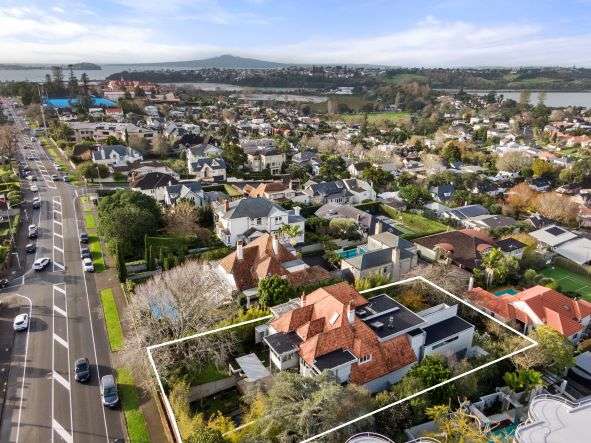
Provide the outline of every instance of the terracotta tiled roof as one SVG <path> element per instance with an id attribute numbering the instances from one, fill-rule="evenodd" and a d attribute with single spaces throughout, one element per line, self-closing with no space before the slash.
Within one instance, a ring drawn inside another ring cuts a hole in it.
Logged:
<path id="1" fill-rule="evenodd" d="M 337 350 L 347 350 L 359 358 L 371 355 L 371 360 L 361 364 L 356 363 L 352 365 L 351 381 L 358 384 L 364 384 L 372 380 L 416 361 L 416 356 L 406 335 L 381 343 L 375 333 L 364 322 L 353 315 L 351 323 L 348 315 L 351 309 L 366 304 L 367 300 L 360 295 L 356 290 L 346 283 L 341 283 L 318 289 L 302 298 L 302 306 L 284 314 L 270 324 L 277 332 L 288 332 L 295 331 L 303 341 L 299 347 L 299 356 L 311 366 L 317 358 Z"/>
<path id="2" fill-rule="evenodd" d="M 238 260 L 235 251 L 220 260 L 220 264 L 226 272 L 233 274 L 237 289 L 243 290 L 256 287 L 259 279 L 271 274 L 286 275 L 287 271 L 282 268 L 280 264 L 294 259 L 294 257 L 280 242 L 277 255 L 273 252 L 272 243 L 272 238 L 270 234 L 264 234 L 243 247 L 243 260 Z"/>
<path id="3" fill-rule="evenodd" d="M 294 272 L 290 272 L 287 274 L 287 278 L 291 285 L 295 287 L 302 286 L 330 279 L 332 276 L 330 272 L 319 266 L 314 265 L 307 268 Z"/>
<path id="4" fill-rule="evenodd" d="M 538 285 L 514 295 L 497 296 L 481 288 L 475 288 L 466 294 L 469 299 L 508 320 L 516 319 L 526 324 L 533 324 L 532 320 L 525 311 L 521 310 L 514 302 L 519 301 L 524 302 L 542 322 L 560 332 L 565 336 L 570 336 L 582 329 L 581 320 L 591 315 L 591 303 L 583 300 L 575 300 L 552 289 Z"/>
<path id="5" fill-rule="evenodd" d="M 273 182 L 269 183 L 263 183 L 259 184 L 256 188 L 251 186 L 245 186 L 244 191 L 247 194 L 251 197 L 261 197 L 265 196 L 265 193 L 270 192 L 279 192 L 288 189 L 288 185 L 287 185 L 282 182 Z"/>

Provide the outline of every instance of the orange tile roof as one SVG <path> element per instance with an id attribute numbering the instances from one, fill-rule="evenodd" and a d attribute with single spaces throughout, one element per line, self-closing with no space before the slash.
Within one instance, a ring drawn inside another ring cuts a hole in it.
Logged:
<path id="1" fill-rule="evenodd" d="M 466 294 L 469 299 L 508 320 L 517 319 L 526 324 L 533 324 L 531 318 L 523 311 L 512 303 L 516 301 L 522 301 L 547 325 L 555 329 L 568 337 L 581 330 L 582 326 L 581 320 L 591 315 L 591 303 L 583 300 L 576 300 L 554 290 L 543 286 L 537 285 L 522 291 L 514 295 L 497 296 L 481 288 L 475 288 Z"/>
<path id="2" fill-rule="evenodd" d="M 271 326 L 278 332 L 288 332 L 295 331 L 303 341 L 299 346 L 299 356 L 310 365 L 313 365 L 316 359 L 331 352 L 341 349 L 347 350 L 359 358 L 371 354 L 371 361 L 362 364 L 356 363 L 352 365 L 351 381 L 358 384 L 363 384 L 418 360 L 406 335 L 395 338 L 382 343 L 374 332 L 364 322 L 353 315 L 353 323 L 349 321 L 348 314 L 350 310 L 367 303 L 366 299 L 347 283 L 338 283 L 315 291 L 302 297 L 301 302 L 302 306 L 284 314 L 272 322 Z"/>

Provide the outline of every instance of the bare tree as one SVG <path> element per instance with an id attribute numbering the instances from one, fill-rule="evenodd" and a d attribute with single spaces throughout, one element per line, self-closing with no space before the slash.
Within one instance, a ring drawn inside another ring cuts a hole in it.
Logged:
<path id="1" fill-rule="evenodd" d="M 537 196 L 535 204 L 536 208 L 540 214 L 548 218 L 569 224 L 575 223 L 579 210 L 579 206 L 566 196 L 555 192 L 548 192 L 546 193 L 542 193 Z"/>
<path id="2" fill-rule="evenodd" d="M 518 172 L 531 166 L 532 160 L 529 156 L 519 152 L 508 152 L 498 157 L 496 161 L 496 166 L 499 171 Z"/>
<path id="3" fill-rule="evenodd" d="M 5 125 L 0 127 L 0 155 L 10 159 L 16 151 L 17 147 L 17 135 L 16 131 L 12 125 Z"/>
<path id="4" fill-rule="evenodd" d="M 153 143 L 152 150 L 153 154 L 157 155 L 164 158 L 168 155 L 172 147 L 171 143 L 165 135 L 160 134 L 155 137 Z"/>
<path id="5" fill-rule="evenodd" d="M 435 263 L 416 267 L 403 277 L 407 278 L 421 276 L 438 286 L 443 288 L 457 296 L 462 296 L 468 288 L 468 285 L 471 274 L 465 270 L 451 264 L 446 264 Z"/>
<path id="6" fill-rule="evenodd" d="M 211 329 L 222 320 L 231 318 L 237 313 L 232 300 L 232 289 L 228 283 L 215 269 L 214 264 L 197 261 L 190 261 L 154 277 L 136 288 L 129 304 L 127 319 L 135 324 L 135 334 L 128 339 L 126 352 L 131 365 L 140 370 L 147 371 L 146 347 L 181 338 Z M 176 371 L 202 363 L 224 364 L 229 354 L 233 351 L 237 340 L 231 333 L 216 333 L 157 348 L 154 352 L 154 358 L 162 375 L 165 377 Z"/>
<path id="7" fill-rule="evenodd" d="M 198 213 L 197 209 L 193 203 L 185 200 L 181 200 L 176 204 L 168 208 L 164 212 L 165 229 L 168 234 L 173 235 L 185 236 L 188 235 L 195 235 L 203 240 L 207 240 L 210 238 L 210 234 L 208 230 L 197 225 Z"/>

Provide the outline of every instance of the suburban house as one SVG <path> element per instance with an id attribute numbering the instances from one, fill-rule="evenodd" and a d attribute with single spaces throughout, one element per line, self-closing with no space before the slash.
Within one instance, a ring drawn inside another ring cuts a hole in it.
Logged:
<path id="1" fill-rule="evenodd" d="M 246 139 L 240 141 L 240 145 L 247 157 L 247 163 L 249 168 L 254 172 L 260 172 L 268 168 L 272 174 L 278 174 L 281 172 L 281 168 L 286 159 L 286 155 L 277 149 L 274 140 L 270 139 Z"/>
<path id="2" fill-rule="evenodd" d="M 220 158 L 201 158 L 192 162 L 188 163 L 188 169 L 189 173 L 195 175 L 198 180 L 216 182 L 222 182 L 226 180 L 227 174 L 227 168 L 224 159 Z"/>
<path id="3" fill-rule="evenodd" d="M 523 254 L 527 245 L 520 241 L 514 238 L 510 237 L 505 239 L 497 240 L 496 243 L 497 248 L 500 249 L 503 254 L 507 256 L 511 256 L 516 258 L 520 261 L 523 256 Z"/>
<path id="4" fill-rule="evenodd" d="M 468 229 L 456 231 L 450 231 L 431 235 L 420 238 L 414 240 L 420 257 L 429 261 L 434 261 L 441 260 L 450 261 L 459 267 L 464 269 L 471 270 L 479 266 L 483 254 L 490 249 L 494 247 L 495 242 L 487 236 L 484 232 Z"/>
<path id="5" fill-rule="evenodd" d="M 287 200 L 292 198 L 296 195 L 296 191 L 293 188 L 292 181 L 289 184 L 280 181 L 274 182 L 261 183 L 255 186 L 249 184 L 245 185 L 243 189 L 244 194 L 250 197 L 262 197 L 274 201 Z"/>
<path id="6" fill-rule="evenodd" d="M 373 223 L 373 215 L 349 205 L 344 205 L 337 203 L 331 203 L 333 202 L 325 204 L 315 211 L 314 215 L 325 220 L 331 220 L 337 218 L 349 219 L 355 221 L 364 232 L 369 233 Z"/>
<path id="7" fill-rule="evenodd" d="M 401 276 L 409 271 L 417 265 L 418 259 L 416 246 L 410 242 L 389 232 L 382 232 L 369 236 L 366 245 L 358 247 L 352 250 L 347 250 L 343 251 L 344 256 L 341 261 L 341 269 L 345 275 L 356 280 L 362 278 L 377 274 L 385 276 L 392 282 L 400 280 Z"/>
<path id="8" fill-rule="evenodd" d="M 186 155 L 188 163 L 190 163 L 202 158 L 211 158 L 220 157 L 222 154 L 222 149 L 211 144 L 201 143 L 203 144 L 193 145 L 186 148 Z"/>
<path id="9" fill-rule="evenodd" d="M 369 162 L 365 161 L 361 162 L 359 162 L 350 164 L 347 168 L 347 171 L 350 173 L 351 177 L 359 177 L 365 169 L 369 168 L 371 165 Z"/>
<path id="10" fill-rule="evenodd" d="M 518 329 L 527 334 L 538 325 L 543 324 L 551 327 L 576 344 L 581 340 L 582 333 L 588 329 L 591 318 L 591 303 L 585 300 L 576 300 L 547 287 L 537 285 L 513 295 L 511 294 L 499 295 L 493 294 L 481 288 L 474 288 L 466 293 L 467 298 L 494 317 L 502 321 L 515 323 Z"/>
<path id="11" fill-rule="evenodd" d="M 185 200 L 193 202 L 197 206 L 202 207 L 205 203 L 205 196 L 200 183 L 197 181 L 182 181 L 182 182 L 164 187 L 161 191 L 157 193 L 157 200 L 162 201 L 165 205 L 169 206 L 177 203 L 178 201 Z"/>
<path id="12" fill-rule="evenodd" d="M 122 145 L 101 145 L 98 149 L 92 152 L 92 161 L 97 164 L 101 164 L 109 166 L 115 166 L 124 165 L 137 162 L 143 160 L 143 156 L 137 151 L 129 147 Z"/>
<path id="13" fill-rule="evenodd" d="M 287 210 L 265 198 L 257 197 L 255 198 L 245 198 L 231 202 L 227 200 L 220 204 L 215 205 L 214 209 L 215 225 L 215 231 L 218 236 L 226 245 L 235 246 L 238 240 L 248 241 L 260 236 L 265 233 L 275 233 L 284 225 L 297 226 L 300 232 L 292 241 L 297 244 L 304 241 L 305 219 L 299 214 L 300 208 L 296 207 L 291 210 Z"/>
<path id="14" fill-rule="evenodd" d="M 131 123 L 114 123 L 102 122 L 98 123 L 90 122 L 80 122 L 75 121 L 67 123 L 71 130 L 72 128 L 73 141 L 78 142 L 89 140 L 100 142 L 111 136 L 115 137 L 121 140 L 125 140 L 131 136 L 142 137 L 151 143 L 154 137 L 154 132 L 153 130 L 137 126 Z"/>
<path id="15" fill-rule="evenodd" d="M 174 204 L 181 199 L 191 201 L 198 206 L 203 206 L 204 202 L 204 195 L 200 183 L 196 181 L 179 181 L 167 174 L 159 172 L 150 172 L 143 175 L 135 175 L 130 181 L 130 188 L 131 190 L 143 193 L 152 197 L 160 203 L 168 206 Z"/>
<path id="16" fill-rule="evenodd" d="M 234 289 L 244 292 L 249 299 L 256 297 L 259 280 L 271 275 L 278 275 L 287 279 L 292 287 L 298 287 L 316 283 L 332 278 L 332 274 L 319 266 L 309 266 L 297 256 L 291 245 L 287 246 L 280 241 L 276 235 L 265 233 L 246 245 L 239 241 L 236 246 L 236 250 L 219 261 L 218 268 Z"/>
<path id="17" fill-rule="evenodd" d="M 263 333 L 263 341 L 269 348 L 271 365 L 279 370 L 294 369 L 307 377 L 329 370 L 341 383 L 354 383 L 362 386 L 372 393 L 382 391 L 398 381 L 418 362 L 426 355 L 439 354 L 450 356 L 462 356 L 471 351 L 474 326 L 457 316 L 457 305 L 451 306 L 443 304 L 415 313 L 385 294 L 380 294 L 367 299 L 346 283 L 340 283 L 323 287 L 288 303 L 288 308 L 275 315 Z"/>
<path id="18" fill-rule="evenodd" d="M 312 175 L 316 176 L 321 172 L 319 170 L 321 162 L 320 156 L 314 151 L 307 150 L 300 152 L 296 153 L 292 158 L 292 163 L 308 168 L 312 171 Z"/>
<path id="19" fill-rule="evenodd" d="M 444 184 L 430 188 L 430 193 L 433 199 L 438 202 L 444 202 L 451 199 L 455 189 L 453 184 Z"/>
<path id="20" fill-rule="evenodd" d="M 542 249 L 557 254 L 570 260 L 580 265 L 588 264 L 591 260 L 591 240 L 587 239 L 556 225 L 552 224 L 531 232 L 529 234 L 538 241 L 538 249 Z"/>
<path id="21" fill-rule="evenodd" d="M 374 201 L 376 198 L 376 192 L 368 182 L 358 179 L 345 179 L 329 182 L 320 182 L 308 181 L 304 186 L 303 192 L 309 195 L 313 204 L 318 204 L 320 205 L 332 202 L 344 204 L 345 203 L 358 204 L 366 200 Z"/>

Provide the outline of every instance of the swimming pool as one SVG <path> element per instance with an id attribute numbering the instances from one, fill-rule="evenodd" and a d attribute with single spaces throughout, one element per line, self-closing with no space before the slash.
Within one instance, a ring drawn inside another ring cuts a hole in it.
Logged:
<path id="1" fill-rule="evenodd" d="M 491 434 L 502 442 L 511 442 L 515 434 L 518 423 L 514 423 L 499 429 L 494 430 Z M 489 440 L 489 442 L 497 441 L 499 440 Z"/>
<path id="2" fill-rule="evenodd" d="M 45 99 L 43 103 L 51 107 L 63 109 L 64 108 L 69 108 L 76 105 L 78 102 L 77 98 L 53 98 L 49 99 Z M 115 102 L 102 97 L 98 97 L 92 96 L 91 98 L 92 102 L 92 106 L 107 107 L 114 107 L 118 105 Z"/>
<path id="3" fill-rule="evenodd" d="M 365 247 L 359 246 L 358 247 L 350 249 L 338 251 L 337 253 L 341 258 L 346 259 L 352 258 L 359 255 L 365 254 L 367 251 Z"/>
<path id="4" fill-rule="evenodd" d="M 519 292 L 517 289 L 513 288 L 504 288 L 506 289 L 499 290 L 494 292 L 495 297 L 496 296 L 511 295 L 515 295 L 519 293 Z"/>

